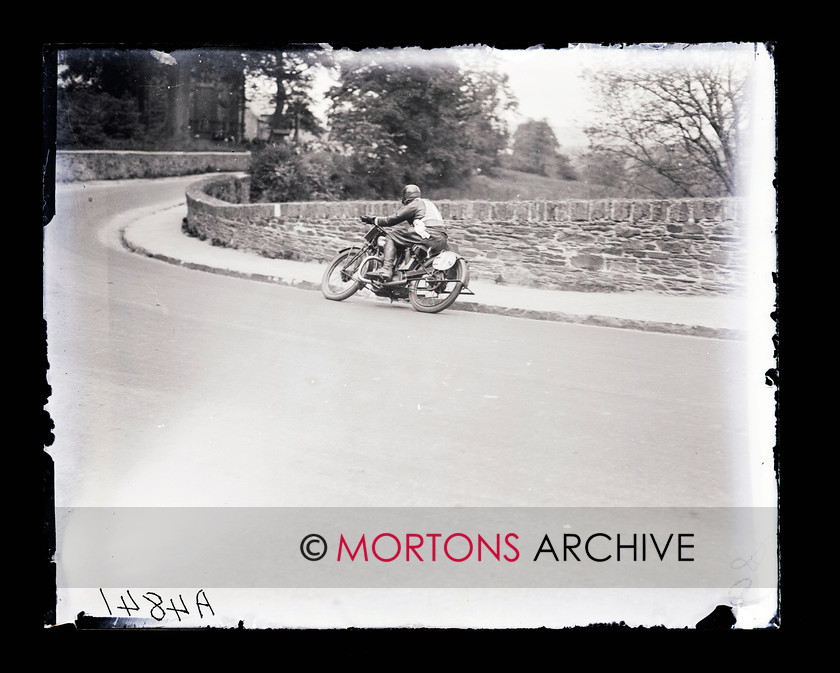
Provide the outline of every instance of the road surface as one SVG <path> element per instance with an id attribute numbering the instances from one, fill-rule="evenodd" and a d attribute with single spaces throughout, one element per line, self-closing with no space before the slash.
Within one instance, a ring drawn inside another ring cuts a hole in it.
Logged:
<path id="1" fill-rule="evenodd" d="M 358 297 L 336 304 L 314 292 L 187 269 L 127 252 L 119 243 L 118 229 L 138 212 L 178 204 L 191 178 L 60 186 L 56 216 L 46 229 L 44 297 L 52 394 L 47 408 L 55 424 L 55 441 L 48 449 L 55 462 L 57 508 L 101 508 L 478 507 L 696 508 L 755 505 L 756 450 L 746 343 L 548 322 L 459 311 L 431 315 Z M 628 624 L 690 626 L 727 600 L 749 609 L 740 588 L 671 590 L 483 589 L 232 589 L 223 581 L 217 587 L 177 585 L 177 596 L 211 596 L 217 625 L 257 627 L 437 626 L 476 627 L 557 627 L 619 620 Z M 121 573 L 116 554 L 143 572 L 191 560 L 201 549 L 185 550 L 162 530 L 96 529 L 90 537 L 59 515 L 59 624 L 80 613 L 113 616 L 128 581 L 72 583 L 98 562 Z M 224 544 L 191 567 L 217 565 L 239 571 L 245 547 Z M 773 613 L 773 592 L 750 600 L 761 609 L 751 618 L 762 626 Z M 164 595 L 158 585 L 134 589 L 138 604 L 150 608 L 141 597 Z M 205 626 L 193 609 L 188 622 L 170 620 L 169 626 Z M 710 539 L 725 531 L 696 524 L 696 533 Z"/>
<path id="2" fill-rule="evenodd" d="M 130 253 L 120 247 L 116 231 L 133 210 L 173 204 L 192 177 L 161 180 L 59 186 L 56 217 L 46 230 L 45 298 L 52 397 L 48 408 L 56 425 L 54 447 L 58 505 L 311 506 L 699 506 L 751 504 L 751 460 L 745 343 L 574 325 L 454 311 L 428 316 L 408 307 L 355 298 L 339 303 L 326 301 L 319 293 L 185 269 Z"/>

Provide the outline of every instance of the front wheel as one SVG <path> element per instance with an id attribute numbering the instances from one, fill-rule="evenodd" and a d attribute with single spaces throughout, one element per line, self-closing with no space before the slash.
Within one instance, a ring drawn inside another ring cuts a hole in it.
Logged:
<path id="1" fill-rule="evenodd" d="M 444 271 L 437 270 L 421 279 L 413 280 L 409 286 L 409 300 L 413 308 L 420 312 L 431 313 L 437 313 L 444 310 L 453 304 L 459 295 L 462 288 L 469 282 L 469 271 L 465 261 L 459 258 L 452 267 Z"/>
<path id="2" fill-rule="evenodd" d="M 334 258 L 324 273 L 321 283 L 322 294 L 329 300 L 340 301 L 346 299 L 358 291 L 364 285 L 353 277 L 362 259 L 361 250 L 356 247 L 343 252 Z"/>

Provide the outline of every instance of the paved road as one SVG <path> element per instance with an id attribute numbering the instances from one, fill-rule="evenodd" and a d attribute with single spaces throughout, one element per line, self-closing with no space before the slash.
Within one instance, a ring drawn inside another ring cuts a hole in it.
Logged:
<path id="1" fill-rule="evenodd" d="M 326 302 L 318 293 L 201 273 L 132 254 L 120 248 L 116 232 L 127 213 L 177 198 L 191 178 L 60 187 L 55 220 L 47 227 L 45 288 L 52 397 L 49 409 L 56 424 L 57 501 L 59 505 L 326 506 L 697 506 L 750 504 L 749 425 L 743 343 L 588 327 L 461 312 L 427 316 L 403 306 L 351 300 L 342 303 Z"/>
<path id="2" fill-rule="evenodd" d="M 704 507 L 753 504 L 750 412 L 746 384 L 747 343 L 548 322 L 458 311 L 428 317 L 403 306 L 352 299 L 342 303 L 326 302 L 318 293 L 191 270 L 135 254 L 121 248 L 118 232 L 128 219 L 178 198 L 192 178 L 65 186 L 58 190 L 58 213 L 45 235 L 45 296 L 52 395 L 48 409 L 54 420 L 57 507 L 294 506 Z M 409 590 L 227 589 L 208 590 L 222 625 L 273 626 L 564 626 L 621 620 L 630 624 L 690 626 L 733 596 L 728 590 Z M 174 544 L 161 530 L 96 530 L 107 537 L 100 545 L 60 519 L 59 564 L 63 573 L 74 548 L 82 570 L 95 562 L 109 563 L 118 549 L 139 563 L 169 564 Z M 80 612 L 108 615 L 98 589 L 59 589 L 59 622 L 71 620 Z M 232 545 L 201 560 L 240 568 L 242 548 Z M 727 532 L 696 524 L 691 529 L 708 542 Z M 748 603 L 739 620 L 767 622 L 762 602 L 753 616 Z M 246 541 L 259 543 L 263 531 L 258 528 Z M 193 613 L 189 626 L 204 626 Z"/>

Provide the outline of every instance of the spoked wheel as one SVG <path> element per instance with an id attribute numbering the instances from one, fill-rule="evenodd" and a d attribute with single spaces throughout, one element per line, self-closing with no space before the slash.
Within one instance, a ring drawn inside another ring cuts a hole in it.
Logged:
<path id="1" fill-rule="evenodd" d="M 363 257 L 357 247 L 341 253 L 332 261 L 322 277 L 321 286 L 322 293 L 327 299 L 335 301 L 342 301 L 357 292 L 364 285 L 353 277 Z"/>
<path id="2" fill-rule="evenodd" d="M 409 286 L 409 300 L 412 306 L 418 311 L 428 313 L 436 313 L 442 311 L 452 305 L 469 279 L 469 273 L 466 263 L 459 257 L 452 267 L 444 271 L 437 270 L 423 278 L 412 281 Z"/>

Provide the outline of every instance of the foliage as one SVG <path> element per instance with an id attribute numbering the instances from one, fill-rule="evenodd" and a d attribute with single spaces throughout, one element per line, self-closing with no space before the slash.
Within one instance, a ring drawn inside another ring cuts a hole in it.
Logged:
<path id="1" fill-rule="evenodd" d="M 211 82 L 227 93 L 218 100 L 221 107 L 244 105 L 243 84 L 243 55 L 236 50 L 186 50 L 165 54 L 146 49 L 103 49 L 76 48 L 63 51 L 58 55 L 60 66 L 56 123 L 57 143 L 60 148 L 95 149 L 133 148 L 138 149 L 158 149 L 167 144 L 169 149 L 190 149 L 195 139 L 189 129 L 190 96 L 183 92 L 190 92 L 197 83 Z"/>
<path id="2" fill-rule="evenodd" d="M 62 70 L 59 78 L 68 90 L 81 89 L 97 93 L 105 92 L 116 98 L 128 97 L 139 99 L 144 86 L 157 73 L 162 72 L 162 64 L 154 59 L 148 50 L 74 48 L 61 53 Z"/>
<path id="3" fill-rule="evenodd" d="M 628 186 L 629 182 L 623 159 L 615 153 L 609 152 L 589 152 L 583 157 L 579 171 L 579 179 L 587 184 L 610 186 L 612 195 L 630 197 L 636 195 Z"/>
<path id="4" fill-rule="evenodd" d="M 271 99 L 274 109 L 271 121 L 273 131 L 291 131 L 296 141 L 300 131 L 306 131 L 318 136 L 325 131 L 312 110 L 314 103 L 312 92 L 314 80 L 319 71 L 319 67 L 327 67 L 331 63 L 329 52 L 318 49 L 289 49 L 291 50 L 252 51 L 244 52 L 245 72 L 251 83 L 271 81 L 275 89 Z"/>
<path id="5" fill-rule="evenodd" d="M 254 152 L 250 168 L 251 179 L 250 198 L 252 202 L 277 202 L 323 200 L 337 200 L 353 198 L 353 182 L 347 180 L 348 171 L 345 158 L 328 152 L 319 151 L 298 153 L 289 144 L 281 143 L 276 145 L 269 145 Z"/>
<path id="6" fill-rule="evenodd" d="M 319 48 L 279 50 L 190 49 L 164 54 L 147 49 L 95 49 L 61 51 L 57 100 L 57 144 L 60 149 L 253 150 L 252 200 L 274 201 L 322 199 L 396 199 L 404 183 L 418 183 L 426 194 L 482 194 L 476 198 L 534 193 L 536 198 L 574 198 L 575 191 L 606 191 L 612 196 L 713 196 L 736 194 L 745 86 L 743 65 L 732 59 L 678 62 L 666 66 L 635 63 L 634 69 L 608 67 L 588 73 L 589 82 L 600 95 L 600 116 L 587 131 L 592 152 L 574 165 L 562 152 L 547 120 L 529 120 L 517 127 L 509 155 L 507 114 L 516 104 L 505 77 L 483 51 L 469 50 L 384 49 L 334 53 Z M 273 128 L 293 131 L 288 145 L 272 136 L 263 149 L 245 143 L 239 128 L 232 142 L 223 143 L 206 134 L 200 137 L 190 128 L 191 98 L 200 89 L 229 111 L 244 110 L 247 83 L 256 79 L 275 83 Z M 332 68 L 338 84 L 328 91 L 327 130 L 313 111 L 315 75 Z M 552 181 L 523 184 L 523 172 Z M 319 138 L 312 142 L 296 137 L 303 130 Z"/>
<path id="7" fill-rule="evenodd" d="M 626 189 L 659 197 L 732 195 L 736 192 L 737 158 L 742 130 L 745 77 L 736 61 L 714 58 L 705 63 L 668 61 L 665 67 L 638 67 L 631 69 L 607 69 L 589 73 L 589 80 L 599 95 L 601 113 L 598 122 L 586 130 L 593 153 L 613 155 L 623 167 L 621 178 Z"/>
<path id="8" fill-rule="evenodd" d="M 561 176 L 572 180 L 576 176 L 568 158 L 560 153 L 560 146 L 551 127 L 546 119 L 538 121 L 529 119 L 518 126 L 515 133 L 510 164 L 513 169 L 545 176 Z"/>
<path id="9" fill-rule="evenodd" d="M 251 168 L 251 189 L 249 197 L 251 202 L 276 203 L 291 201 L 333 200 L 396 200 L 396 194 L 373 195 L 365 175 L 359 173 L 352 158 L 337 153 L 321 151 L 297 153 L 288 144 L 280 143 L 255 152 Z M 607 184 L 543 176 L 499 167 L 493 175 L 476 174 L 456 186 L 441 186 L 422 190 L 425 196 L 440 200 L 480 200 L 499 201 L 584 199 L 616 197 L 621 195 L 617 189 Z"/>
<path id="10" fill-rule="evenodd" d="M 457 187 L 445 187 L 430 189 L 427 194 L 430 198 L 438 200 L 476 200 L 491 201 L 556 200 L 609 198 L 618 196 L 616 190 L 610 186 L 578 180 L 568 180 L 558 177 L 548 177 L 502 168 L 498 168 L 492 176 L 484 174 L 472 176 L 467 182 Z"/>
<path id="11" fill-rule="evenodd" d="M 56 136 L 59 147 L 93 148 L 106 148 L 122 142 L 158 135 L 161 127 L 155 123 L 157 109 L 149 92 L 164 85 L 165 78 L 159 64 L 147 52 L 115 49 L 72 49 L 62 54 L 62 67 L 57 97 Z"/>
<path id="12" fill-rule="evenodd" d="M 492 73 L 466 70 L 451 54 L 435 56 L 409 48 L 346 56 L 340 63 L 340 82 L 327 93 L 333 107 L 329 111 L 330 139 L 338 151 L 352 158 L 372 195 L 392 199 L 405 183 L 417 183 L 426 189 L 444 185 L 456 185 L 478 171 L 493 169 L 507 140 L 507 131 L 501 119 L 503 99 L 500 91 L 505 85 L 504 79 Z"/>
<path id="13" fill-rule="evenodd" d="M 140 114 L 134 101 L 126 98 L 118 98 L 106 93 L 96 95 L 86 90 L 60 90 L 58 94 L 57 107 L 63 112 L 57 116 L 56 123 L 57 142 L 63 147 L 71 146 L 84 148 L 105 146 L 109 143 L 134 138 L 142 133 L 143 128 L 140 122 Z"/>

